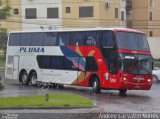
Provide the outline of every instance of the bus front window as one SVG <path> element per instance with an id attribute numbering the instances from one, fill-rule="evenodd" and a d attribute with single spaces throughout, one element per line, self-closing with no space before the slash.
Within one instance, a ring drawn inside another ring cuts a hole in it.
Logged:
<path id="1" fill-rule="evenodd" d="M 140 33 L 124 32 L 117 32 L 117 35 L 118 45 L 120 49 L 135 50 L 146 51 L 150 51 L 146 36 L 145 35 L 145 34 Z"/>
<path id="2" fill-rule="evenodd" d="M 151 74 L 152 72 L 152 60 L 151 56 L 145 55 L 131 55 L 123 54 L 122 56 L 121 54 L 122 61 L 122 65 L 121 69 L 124 73 L 135 74 Z"/>

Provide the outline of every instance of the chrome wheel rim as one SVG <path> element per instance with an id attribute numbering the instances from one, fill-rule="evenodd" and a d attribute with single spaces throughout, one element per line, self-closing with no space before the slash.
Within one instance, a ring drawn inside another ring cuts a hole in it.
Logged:
<path id="1" fill-rule="evenodd" d="M 97 84 L 97 82 L 95 80 L 93 83 L 93 89 L 96 90 Z"/>
<path id="2" fill-rule="evenodd" d="M 25 83 L 23 84 L 27 83 L 27 75 L 23 74 L 22 77 L 22 83 Z"/>
<path id="3" fill-rule="evenodd" d="M 33 85 L 37 84 L 37 79 L 35 75 L 34 74 L 31 78 L 31 84 Z"/>

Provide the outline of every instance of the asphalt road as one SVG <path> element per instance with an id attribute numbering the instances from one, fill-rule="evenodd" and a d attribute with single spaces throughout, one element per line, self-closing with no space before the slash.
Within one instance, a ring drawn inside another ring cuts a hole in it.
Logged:
<path id="1" fill-rule="evenodd" d="M 73 109 L 67 110 L 40 110 L 20 110 L 17 112 L 26 113 L 40 113 L 38 114 L 47 113 L 97 113 L 101 113 L 105 112 L 110 113 L 160 113 L 160 83 L 154 83 L 150 91 L 129 91 L 127 92 L 127 96 L 122 97 L 118 95 L 118 91 L 113 91 L 115 90 L 110 91 L 106 90 L 108 91 L 103 90 L 100 94 L 93 94 L 92 90 L 90 88 L 78 87 L 66 87 L 66 88 L 62 90 L 58 89 L 52 89 L 46 90 L 39 87 L 25 86 L 22 85 L 17 83 L 11 83 L 5 80 L 4 79 L 4 72 L 2 71 L 1 70 L 0 74 L 2 77 L 3 84 L 6 88 L 4 90 L 0 91 L 0 97 L 20 96 L 29 95 L 36 95 L 48 93 L 50 94 L 61 93 L 65 93 L 78 94 L 89 98 L 94 102 L 97 104 L 98 108 L 86 109 L 79 109 L 71 110 Z M 0 110 L 0 112 L 6 112 L 6 110 Z M 14 113 L 15 110 L 7 110 Z"/>

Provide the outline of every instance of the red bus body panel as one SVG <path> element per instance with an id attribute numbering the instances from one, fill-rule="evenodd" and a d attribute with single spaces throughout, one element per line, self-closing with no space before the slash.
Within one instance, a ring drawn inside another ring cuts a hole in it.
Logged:
<path id="1" fill-rule="evenodd" d="M 81 72 L 81 78 L 78 77 L 76 83 L 75 83 L 71 85 L 82 86 L 89 86 L 90 78 L 93 75 L 97 75 L 100 80 L 100 87 L 103 89 L 114 89 L 118 90 L 119 89 L 138 90 L 148 90 L 151 88 L 152 84 L 152 74 L 148 75 L 142 75 L 124 74 L 124 73 L 120 71 L 115 75 L 110 74 L 107 66 L 100 49 L 98 47 L 94 46 L 68 46 L 69 49 L 77 53 L 81 56 L 83 57 L 92 56 L 94 57 L 98 66 L 98 71 L 96 72 Z M 122 53 L 137 54 L 151 55 L 151 52 L 127 50 L 123 49 L 118 49 L 118 53 Z M 135 30 L 125 29 L 115 29 L 114 31 L 115 33 L 118 31 L 131 32 L 140 33 L 144 33 Z"/>

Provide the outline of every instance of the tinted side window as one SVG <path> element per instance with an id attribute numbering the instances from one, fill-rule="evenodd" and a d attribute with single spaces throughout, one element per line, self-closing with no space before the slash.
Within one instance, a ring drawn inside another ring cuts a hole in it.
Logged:
<path id="1" fill-rule="evenodd" d="M 32 37 L 31 44 L 33 46 L 43 46 L 44 36 L 44 34 L 42 33 L 32 33 Z"/>
<path id="2" fill-rule="evenodd" d="M 10 34 L 9 41 L 9 46 L 18 46 L 19 44 L 20 34 L 12 33 L 14 34 Z"/>
<path id="3" fill-rule="evenodd" d="M 86 71 L 92 71 L 93 72 L 98 71 L 98 66 L 94 58 L 95 57 L 86 57 Z"/>
<path id="4" fill-rule="evenodd" d="M 51 59 L 51 68 L 54 69 L 63 69 L 64 65 L 63 67 L 63 56 L 52 56 Z"/>
<path id="5" fill-rule="evenodd" d="M 65 32 L 61 32 L 60 34 L 59 32 L 59 44 L 60 46 L 69 45 L 70 38 L 70 34 L 72 33 L 67 32 L 69 33 Z"/>
<path id="6" fill-rule="evenodd" d="M 116 44 L 115 39 L 114 32 L 110 31 L 105 31 L 103 34 L 102 45 L 105 46 L 115 46 Z"/>
<path id="7" fill-rule="evenodd" d="M 53 46 L 57 44 L 57 33 L 48 33 L 50 32 L 46 33 L 45 34 L 44 46 Z"/>
<path id="8" fill-rule="evenodd" d="M 80 70 L 79 67 L 79 63 L 78 65 L 79 58 L 77 57 L 64 57 L 64 69 L 73 70 Z"/>
<path id="9" fill-rule="evenodd" d="M 70 45 L 84 45 L 85 41 L 85 32 L 74 32 L 76 33 L 72 33 L 71 36 Z"/>
<path id="10" fill-rule="evenodd" d="M 38 56 L 37 58 L 38 64 L 40 68 L 49 69 L 50 69 L 50 57 L 48 56 Z"/>
<path id="11" fill-rule="evenodd" d="M 31 45 L 31 33 L 22 33 L 20 39 L 20 46 L 27 46 Z"/>
<path id="12" fill-rule="evenodd" d="M 100 39 L 102 35 L 101 36 L 102 33 L 98 31 L 90 31 L 86 32 L 86 43 L 84 44 L 89 45 L 99 45 L 100 41 Z"/>

